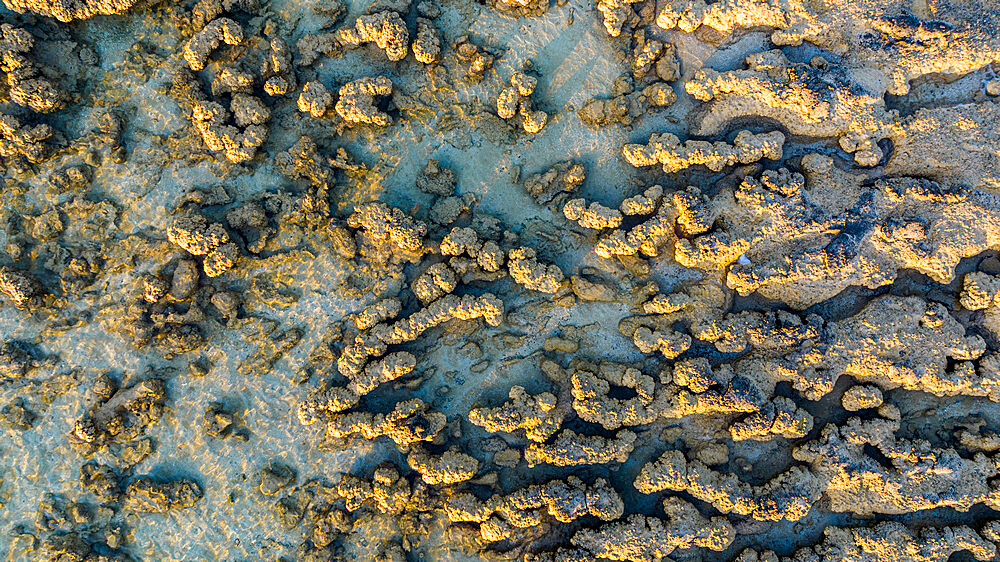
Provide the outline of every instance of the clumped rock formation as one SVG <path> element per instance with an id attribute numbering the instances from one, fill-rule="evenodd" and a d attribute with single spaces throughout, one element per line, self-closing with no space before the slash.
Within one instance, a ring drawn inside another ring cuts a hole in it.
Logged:
<path id="1" fill-rule="evenodd" d="M 362 230 L 365 234 L 365 244 L 360 249 L 362 254 L 388 250 L 393 253 L 420 253 L 423 248 L 423 237 L 427 231 L 426 225 L 399 211 L 380 202 L 371 202 L 357 207 L 347 220 L 347 225 L 353 228 Z M 373 247 L 368 250 L 367 245 Z"/>
<path id="2" fill-rule="evenodd" d="M 557 466 L 569 466 L 599 464 L 614 462 L 624 463 L 633 450 L 636 434 L 627 430 L 621 430 L 611 440 L 602 437 L 583 435 L 567 429 L 562 431 L 549 444 L 531 443 L 526 447 L 524 457 L 529 466 L 540 464 L 551 464 Z"/>
<path id="3" fill-rule="evenodd" d="M 667 133 L 660 135 L 653 134 L 646 145 L 632 144 L 625 145 L 622 150 L 623 155 L 628 163 L 637 167 L 661 164 L 664 173 L 672 173 L 694 165 L 703 165 L 713 171 L 721 171 L 724 167 L 739 164 L 748 164 L 764 158 L 775 160 L 781 159 L 784 135 L 779 131 L 757 135 L 744 130 L 738 133 L 732 145 L 726 143 L 690 140 L 683 143 L 674 135 Z"/>
<path id="4" fill-rule="evenodd" d="M 205 274 L 209 277 L 217 277 L 234 266 L 240 255 L 239 247 L 231 241 L 228 232 L 218 223 L 210 223 L 201 215 L 194 214 L 178 216 L 167 230 L 167 236 L 170 241 L 195 256 L 205 256 L 203 266 Z"/>
<path id="5" fill-rule="evenodd" d="M 729 267 L 726 283 L 743 296 L 756 291 L 763 296 L 782 300 L 797 308 L 806 308 L 855 284 L 875 288 L 892 282 L 903 268 L 914 269 L 941 283 L 949 283 L 960 258 L 975 255 L 993 245 L 994 228 L 992 218 L 996 202 L 992 194 L 910 178 L 883 179 L 866 188 L 858 184 L 859 178 L 838 171 L 827 157 L 812 154 L 802 158 L 806 176 L 788 170 L 762 173 L 758 180 L 748 176 L 730 193 L 717 200 L 724 205 L 752 211 L 738 219 L 703 199 L 690 204 L 678 220 L 699 224 L 688 231 L 695 236 L 677 241 L 675 251 L 679 263 L 709 271 Z M 813 187 L 829 179 L 853 185 L 837 203 L 817 195 Z M 709 220 L 750 220 L 754 226 L 743 232 L 712 230 Z M 904 210 L 920 206 L 920 221 L 898 217 Z M 974 224 L 962 215 L 979 217 Z M 959 224 L 975 225 L 966 231 Z M 765 247 L 778 251 L 770 256 Z M 807 284 L 811 291 L 799 290 Z"/>
<path id="6" fill-rule="evenodd" d="M 431 455 L 426 450 L 416 449 L 407 456 L 407 463 L 421 475 L 423 482 L 429 485 L 449 485 L 466 481 L 472 478 L 478 469 L 479 463 L 474 457 L 455 451 L 449 450 L 439 455 Z"/>
<path id="7" fill-rule="evenodd" d="M 635 481 L 635 487 L 644 494 L 664 490 L 685 491 L 725 513 L 734 513 L 760 520 L 800 520 L 822 496 L 828 500 L 833 511 L 866 515 L 876 513 L 895 514 L 947 506 L 964 511 L 979 503 L 993 505 L 992 488 L 985 480 L 996 473 L 996 467 L 982 453 L 973 459 L 961 459 L 951 450 L 933 450 L 928 443 L 897 438 L 894 434 L 899 429 L 899 410 L 888 406 L 878 410 L 884 417 L 866 421 L 852 417 L 845 426 L 826 425 L 817 440 L 798 446 L 793 452 L 795 459 L 809 463 L 809 468 L 792 467 L 759 487 L 741 482 L 735 475 L 717 472 L 697 461 L 688 461 L 681 451 L 668 451 L 659 459 L 644 466 Z M 892 466 L 884 466 L 866 452 L 865 446 L 873 447 L 892 462 Z M 908 454 L 916 448 L 921 448 L 927 452 L 920 460 Z M 942 464 L 956 462 L 956 471 L 942 470 Z"/>
<path id="8" fill-rule="evenodd" d="M 478 45 L 467 35 L 461 35 L 452 44 L 452 49 L 454 50 L 459 61 L 463 63 L 463 72 L 466 79 L 472 82 L 477 82 L 483 79 L 485 73 L 491 69 L 496 58 L 494 54 L 490 52 Z"/>
<path id="9" fill-rule="evenodd" d="M 76 20 L 84 20 L 99 15 L 123 14 L 135 4 L 137 0 L 77 0 L 63 1 L 41 0 L 5 0 L 4 4 L 8 9 L 21 13 L 31 13 L 51 17 L 63 22 L 68 22 Z"/>
<path id="10" fill-rule="evenodd" d="M 539 133 L 548 121 L 548 114 L 540 110 L 532 110 L 531 96 L 534 92 L 537 85 L 537 79 L 520 72 L 515 72 L 510 79 L 510 85 L 502 90 L 496 102 L 497 115 L 504 119 L 512 119 L 519 118 L 522 129 L 527 133 Z"/>
<path id="11" fill-rule="evenodd" d="M 32 163 L 36 163 L 42 161 L 50 150 L 45 142 L 55 133 L 48 124 L 39 124 L 31 126 L 24 124 L 14 116 L 0 113 L 0 156 L 9 159 L 16 159 L 23 158 Z"/>
<path id="12" fill-rule="evenodd" d="M 401 343 L 414 340 L 423 332 L 439 324 L 451 319 L 471 320 L 481 318 L 489 325 L 496 326 L 502 321 L 504 313 L 503 303 L 493 294 L 487 293 L 479 297 L 448 295 L 436 300 L 426 307 L 406 318 L 389 325 L 375 328 L 376 337 L 387 343 Z"/>
<path id="13" fill-rule="evenodd" d="M 545 392 L 531 396 L 523 387 L 515 385 L 509 391 L 509 401 L 495 407 L 473 407 L 469 412 L 469 421 L 482 427 L 488 432 L 504 432 L 511 433 L 521 429 L 529 440 L 539 443 L 543 443 L 556 432 L 569 412 L 569 404 L 559 403 L 557 397 L 551 393 Z M 554 368 L 559 369 L 558 365 L 547 360 L 543 368 L 547 370 Z"/>
<path id="14" fill-rule="evenodd" d="M 239 45 L 244 39 L 244 33 L 242 27 L 236 22 L 228 18 L 218 18 L 210 22 L 190 39 L 184 48 L 184 57 L 191 69 L 197 71 L 204 69 L 207 63 L 207 59 L 212 52 L 224 43 L 228 45 Z"/>
<path id="15" fill-rule="evenodd" d="M 290 94 L 297 83 L 289 47 L 281 38 L 273 37 L 267 41 L 247 37 L 242 25 L 234 17 L 218 17 L 227 12 L 238 9 L 254 13 L 260 8 L 247 3 L 232 2 L 225 5 L 216 5 L 203 15 L 214 17 L 187 41 L 182 53 L 191 71 L 179 68 L 173 76 L 172 93 L 186 111 L 205 144 L 210 150 L 222 152 L 230 162 L 238 164 L 252 161 L 268 137 L 272 109 L 263 99 Z M 209 66 L 209 57 L 218 49 L 223 57 L 210 84 L 211 96 L 205 96 L 198 76 L 210 73 L 216 65 Z"/>
<path id="16" fill-rule="evenodd" d="M 213 95 L 230 94 L 230 101 L 228 110 L 222 103 L 205 95 L 195 75 L 185 69 L 178 70 L 174 75 L 172 92 L 188 110 L 192 123 L 209 149 L 222 152 L 230 162 L 239 163 L 250 161 L 255 157 L 259 148 L 266 141 L 269 131 L 267 124 L 271 116 L 270 111 L 253 93 L 255 78 L 251 75 L 226 68 L 221 71 L 212 85 Z"/>
<path id="17" fill-rule="evenodd" d="M 877 386 L 871 385 L 857 385 L 850 388 L 845 392 L 842 398 L 842 404 L 845 410 L 850 411 L 857 411 L 881 406 L 883 402 L 883 394 Z"/>
<path id="18" fill-rule="evenodd" d="M 354 318 L 354 322 L 357 329 L 362 331 L 367 330 L 384 321 L 392 319 L 398 316 L 402 308 L 401 302 L 396 298 L 388 298 L 377 301 L 363 310 Z"/>
<path id="19" fill-rule="evenodd" d="M 842 65 L 851 70 L 863 67 L 876 71 L 885 83 L 883 87 L 891 94 L 904 95 L 910 91 L 910 81 L 930 73 L 941 72 L 965 74 L 998 59 L 997 40 L 985 30 L 981 21 L 976 16 L 954 18 L 949 23 L 920 18 L 910 13 L 889 8 L 869 10 L 869 4 L 829 0 L 808 6 L 794 2 L 757 2 L 750 0 L 737 0 L 709 4 L 703 0 L 671 0 L 656 14 L 656 23 L 660 28 L 693 31 L 702 24 L 724 33 L 740 28 L 764 27 L 775 29 L 770 38 L 775 45 L 797 45 L 805 41 L 827 49 L 843 57 Z M 877 30 L 879 38 L 875 44 L 866 44 L 860 31 L 865 29 Z M 924 40 L 915 43 L 910 40 L 915 34 Z"/>
<path id="20" fill-rule="evenodd" d="M 465 227 L 454 227 L 442 240 L 440 246 L 441 253 L 446 256 L 453 256 L 448 262 L 455 271 L 463 273 L 463 279 L 470 269 L 477 268 L 488 274 L 500 274 L 505 260 L 504 250 L 493 240 L 480 240 L 477 233 L 473 229 Z M 433 264 L 428 271 L 435 267 Z"/>
<path id="21" fill-rule="evenodd" d="M 439 61 L 442 53 L 442 40 L 441 33 L 432 19 L 440 15 L 441 9 L 435 4 L 426 0 L 418 5 L 418 11 L 423 17 L 417 17 L 416 35 L 413 41 L 412 48 L 415 59 L 424 64 L 431 64 Z"/>
<path id="22" fill-rule="evenodd" d="M 583 516 L 592 515 L 603 521 L 613 521 L 622 515 L 624 508 L 622 500 L 605 479 L 596 479 L 592 485 L 588 485 L 576 476 L 571 476 L 564 480 L 551 480 L 544 484 L 531 485 L 517 490 L 506 496 L 494 495 L 484 502 L 469 493 L 461 493 L 450 498 L 443 507 L 451 523 L 478 522 L 480 536 L 484 542 L 495 542 L 507 539 L 520 529 L 528 529 L 541 525 L 545 516 L 550 516 L 562 523 L 569 523 Z"/>
<path id="23" fill-rule="evenodd" d="M 360 78 L 341 87 L 338 92 L 338 99 L 334 107 L 339 116 L 351 124 L 372 124 L 385 127 L 392 124 L 392 117 L 375 107 L 375 96 L 391 96 L 393 87 L 392 82 L 384 76 L 373 78 Z"/>
<path id="24" fill-rule="evenodd" d="M 326 427 L 327 438 L 343 440 L 356 435 L 369 440 L 384 436 L 392 440 L 401 451 L 405 451 L 415 444 L 426 441 L 431 441 L 444 428 L 446 421 L 445 416 L 439 412 L 431 411 L 428 404 L 416 398 L 396 404 L 391 411 L 383 414 L 359 411 L 345 414 L 330 414 Z"/>
<path id="25" fill-rule="evenodd" d="M 379 512 L 390 514 L 398 514 L 404 509 L 411 496 L 411 488 L 406 479 L 401 477 L 397 469 L 389 463 L 376 468 L 371 478 L 367 479 L 348 474 L 343 476 L 337 488 L 338 494 L 346 500 L 346 508 L 350 511 L 356 511 L 369 501 Z"/>
<path id="26" fill-rule="evenodd" d="M 746 69 L 719 73 L 709 68 L 699 70 L 685 85 L 686 91 L 698 100 L 705 102 L 713 101 L 712 110 L 693 130 L 698 135 L 718 134 L 726 122 L 753 115 L 777 120 L 792 134 L 819 137 L 835 137 L 844 150 L 854 154 L 855 161 L 861 166 L 875 166 L 884 156 L 876 142 L 886 137 L 891 126 L 898 118 L 894 111 L 887 110 L 882 96 L 870 93 L 855 83 L 840 69 L 790 62 L 779 49 L 748 56 Z"/>
<path id="27" fill-rule="evenodd" d="M 663 490 L 686 491 L 698 499 L 709 503 L 723 513 L 734 513 L 763 521 L 784 519 L 795 521 L 805 516 L 813 503 L 819 499 L 822 487 L 817 478 L 807 471 L 793 468 L 761 486 L 751 486 L 742 482 L 735 475 L 716 472 L 698 461 L 687 461 L 681 451 L 672 450 L 666 452 L 657 460 L 645 465 L 634 482 L 636 489 L 643 493 L 652 493 Z"/>
<path id="28" fill-rule="evenodd" d="M 294 69 L 291 49 L 283 38 L 277 36 L 270 39 L 270 50 L 262 65 L 260 73 L 264 82 L 264 90 L 270 96 L 278 96 L 290 94 L 296 88 L 297 80 Z"/>
<path id="29" fill-rule="evenodd" d="M 586 170 L 583 164 L 567 161 L 557 163 L 543 172 L 529 175 L 523 182 L 524 189 L 540 204 L 557 204 L 561 203 L 577 190 L 584 181 L 586 176 Z"/>
<path id="30" fill-rule="evenodd" d="M 826 325 L 819 343 L 795 358 L 800 366 L 799 377 L 793 384 L 808 397 L 819 396 L 831 391 L 839 375 L 849 375 L 863 382 L 870 382 L 885 390 L 901 387 L 931 393 L 939 396 L 962 395 L 982 396 L 998 401 L 996 373 L 992 369 L 975 367 L 973 361 L 981 357 L 985 350 L 985 344 L 979 336 L 966 336 L 964 328 L 940 305 L 917 298 L 883 297 L 871 303 L 857 315 L 843 321 Z M 905 347 L 904 360 L 900 361 L 900 352 Z M 949 369 L 951 361 L 958 362 Z"/>
<path id="31" fill-rule="evenodd" d="M 8 266 L 0 267 L 0 292 L 19 308 L 26 308 L 40 304 L 43 290 L 39 282 L 28 274 Z"/>
<path id="32" fill-rule="evenodd" d="M 252 116 L 243 130 L 228 124 L 231 114 L 221 105 L 215 102 L 201 102 L 194 106 L 192 120 L 209 149 L 223 152 L 230 161 L 237 163 L 248 161 L 254 157 L 258 148 L 265 142 L 268 132 L 267 128 L 256 122 L 262 120 Z M 237 123 L 241 120 L 237 112 Z"/>
<path id="33" fill-rule="evenodd" d="M 296 44 L 297 55 L 296 60 L 299 65 L 306 66 L 312 65 L 323 55 L 334 57 L 344 55 L 344 47 L 337 39 L 337 32 L 319 32 L 305 35 L 298 40 Z"/>
<path id="34" fill-rule="evenodd" d="M 571 378 L 574 410 L 581 419 L 599 424 L 607 430 L 613 430 L 623 427 L 647 424 L 655 420 L 665 406 L 667 395 L 657 392 L 656 381 L 653 377 L 644 374 L 637 369 L 609 362 L 603 362 L 597 365 L 574 359 Z M 612 386 L 630 389 L 635 392 L 635 397 L 627 399 L 614 398 L 610 396 Z"/>
<path id="35" fill-rule="evenodd" d="M 314 118 L 322 118 L 326 113 L 334 104 L 334 96 L 321 82 L 310 81 L 304 85 L 297 101 L 299 111 L 310 114 Z"/>
<path id="36" fill-rule="evenodd" d="M 14 103 L 40 113 L 49 113 L 65 107 L 67 94 L 42 75 L 36 62 L 30 59 L 36 39 L 27 31 L 5 23 L 0 26 L 0 55 L 2 62 L 0 69 L 4 74 L 7 85 L 7 94 Z"/>
<path id="37" fill-rule="evenodd" d="M 670 106 L 676 102 L 677 97 L 672 87 L 664 82 L 655 82 L 638 88 L 631 77 L 627 75 L 615 82 L 614 95 L 609 98 L 595 98 L 585 103 L 578 112 L 580 119 L 588 124 L 596 126 L 607 126 L 619 123 L 625 125 L 630 125 L 640 117 L 653 110 Z"/>
<path id="38" fill-rule="evenodd" d="M 548 8 L 548 3 L 543 0 L 491 0 L 489 3 L 494 9 L 500 12 L 513 17 L 534 16 L 539 16 L 545 13 Z"/>
<path id="39" fill-rule="evenodd" d="M 567 202 L 563 209 L 564 216 L 569 220 L 577 222 L 583 227 L 597 230 L 618 227 L 622 221 L 622 215 L 618 210 L 608 208 L 596 202 L 592 202 L 588 205 L 585 199 L 577 198 Z"/>
<path id="40" fill-rule="evenodd" d="M 356 47 L 368 42 L 375 43 L 378 48 L 384 51 L 387 58 L 391 61 L 398 61 L 404 59 L 409 51 L 409 33 L 405 23 L 398 12 L 390 10 L 385 10 L 364 15 L 357 18 L 353 28 L 348 27 L 340 30 L 334 35 L 335 40 L 347 47 Z"/>
<path id="41" fill-rule="evenodd" d="M 564 280 L 564 274 L 558 267 L 552 264 L 542 264 L 537 259 L 537 253 L 533 248 L 521 247 L 510 252 L 508 256 L 509 260 L 508 266 L 511 277 L 516 281 L 529 289 L 546 293 L 553 293 L 557 291 L 560 283 Z"/>
<path id="42" fill-rule="evenodd" d="M 885 560 L 904 558 L 930 562 L 948 560 L 953 553 L 965 551 L 978 560 L 989 560 L 996 556 L 996 546 L 968 527 L 964 526 L 936 528 L 928 527 L 915 532 L 895 522 L 883 522 L 872 527 L 854 528 L 829 527 L 824 532 L 823 542 L 816 546 L 799 550 L 795 553 L 794 560 L 814 559 L 824 561 L 849 556 L 862 559 Z"/>
<path id="43" fill-rule="evenodd" d="M 996 2 L 836 0 L 600 0 L 593 4 L 522 0 L 325 2 L 220 0 L 168 3 L 105 0 L 4 0 L 10 12 L 0 27 L 0 407 L 5 553 L 12 559 L 99 561 L 144 559 L 420 560 L 841 562 L 993 560 L 1000 543 L 1000 281 L 1000 35 Z"/>
<path id="44" fill-rule="evenodd" d="M 1000 278 L 977 270 L 964 276 L 962 289 L 959 295 L 959 301 L 962 307 L 971 311 L 981 311 L 982 317 L 981 326 L 995 337 L 1000 336 L 1000 308 L 995 300 L 1000 292 Z"/>
<path id="45" fill-rule="evenodd" d="M 726 550 L 735 537 L 735 530 L 723 517 L 716 517 L 709 520 L 704 519 L 692 505 L 678 498 L 666 498 L 662 505 L 669 519 L 663 520 L 658 518 L 632 514 L 626 521 L 605 524 L 595 529 L 585 529 L 577 532 L 571 539 L 572 544 L 593 556 L 615 560 L 637 562 L 651 562 L 662 559 L 676 550 L 701 547 L 716 551 Z"/>
<path id="46" fill-rule="evenodd" d="M 776 434 L 788 439 L 801 438 L 806 436 L 813 427 L 814 421 L 812 415 L 796 406 L 792 400 L 782 397 L 778 397 L 747 418 L 730 426 L 729 431 L 734 441 L 751 439 L 759 441 L 767 441 Z"/>
<path id="47" fill-rule="evenodd" d="M 147 477 L 142 477 L 129 484 L 124 493 L 125 497 L 124 505 L 126 509 L 147 513 L 165 513 L 171 510 L 187 509 L 195 505 L 203 497 L 203 492 L 199 485 L 193 481 L 184 479 L 162 482 L 157 481 Z"/>
<path id="48" fill-rule="evenodd" d="M 410 288 L 420 301 L 424 303 L 429 303 L 446 294 L 451 293 L 457 285 L 458 281 L 453 270 L 443 263 L 438 263 L 432 265 L 415 279 Z"/>
<path id="49" fill-rule="evenodd" d="M 75 422 L 71 435 L 72 443 L 82 450 L 93 451 L 101 449 L 111 443 L 127 443 L 144 434 L 148 427 L 156 423 L 162 415 L 166 404 L 166 392 L 164 382 L 158 379 L 150 379 L 139 382 L 127 388 L 119 388 L 110 377 L 102 376 L 95 382 L 91 392 L 94 402 L 87 413 Z"/>
<path id="50" fill-rule="evenodd" d="M 600 0 L 596 7 L 602 16 L 603 24 L 608 34 L 613 37 L 617 37 L 621 34 L 623 26 L 631 19 L 635 17 L 634 13 L 631 6 L 639 1 L 637 0 Z"/>

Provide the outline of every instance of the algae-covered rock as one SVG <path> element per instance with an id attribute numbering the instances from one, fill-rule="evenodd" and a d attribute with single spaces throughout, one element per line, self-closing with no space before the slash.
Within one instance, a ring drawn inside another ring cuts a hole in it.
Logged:
<path id="1" fill-rule="evenodd" d="M 998 556 L 1000 499 L 1000 219 L 1000 35 L 996 2 L 844 0 L 599 0 L 595 3 L 536 0 L 375 0 L 368 2 L 53 0 L 6 0 L 0 40 L 0 440 L 7 558 L 92 561 L 156 559 L 433 561 L 459 559 L 553 562 L 696 560 L 763 562 L 992 560 Z"/>
<path id="2" fill-rule="evenodd" d="M 148 477 L 140 477 L 125 488 L 124 508 L 142 513 L 165 513 L 171 510 L 187 509 L 195 505 L 203 497 L 203 492 L 200 486 L 194 481 L 185 479 L 161 482 Z"/>

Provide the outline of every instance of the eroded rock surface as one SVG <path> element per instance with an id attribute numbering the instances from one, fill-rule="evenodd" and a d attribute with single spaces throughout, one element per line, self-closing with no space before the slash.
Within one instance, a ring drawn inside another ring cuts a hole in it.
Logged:
<path id="1" fill-rule="evenodd" d="M 993 560 L 1000 544 L 1000 112 L 1000 10 L 995 2 L 896 0 L 603 0 L 589 2 L 376 0 L 364 3 L 237 0 L 4 0 L 0 42 L 0 487 L 3 555 L 10 560 L 413 560 L 859 562 Z"/>

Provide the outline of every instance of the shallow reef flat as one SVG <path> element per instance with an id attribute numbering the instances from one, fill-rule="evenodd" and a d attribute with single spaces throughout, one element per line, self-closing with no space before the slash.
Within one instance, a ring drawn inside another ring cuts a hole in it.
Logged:
<path id="1" fill-rule="evenodd" d="M 0 555 L 10 561 L 91 562 L 163 560 L 645 562 L 943 562 L 1000 558 L 1000 0 L 1 0 L 0 44 Z"/>

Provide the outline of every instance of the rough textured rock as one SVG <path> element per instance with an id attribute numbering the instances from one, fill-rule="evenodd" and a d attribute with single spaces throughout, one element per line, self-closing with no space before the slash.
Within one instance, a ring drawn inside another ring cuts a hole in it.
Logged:
<path id="1" fill-rule="evenodd" d="M 802 159 L 807 177 L 789 171 L 765 172 L 757 179 L 746 177 L 734 191 L 714 200 L 721 206 L 703 200 L 688 206 L 686 214 L 750 226 L 748 230 L 711 229 L 711 223 L 690 231 L 694 236 L 677 241 L 675 250 L 678 261 L 687 266 L 710 270 L 729 267 L 726 284 L 744 296 L 755 291 L 765 297 L 783 300 L 800 309 L 830 297 L 855 284 L 874 288 L 893 282 L 901 268 L 914 269 L 943 284 L 952 281 L 959 259 L 977 254 L 995 244 L 996 229 L 993 217 L 997 203 L 992 194 L 910 178 L 881 179 L 869 187 L 859 186 L 860 178 L 838 171 L 827 157 L 810 154 Z M 827 181 L 840 181 L 846 188 L 835 202 L 814 190 Z M 919 208 L 920 220 L 902 218 L 905 209 Z M 724 206 L 736 212 L 723 211 Z"/>
<path id="2" fill-rule="evenodd" d="M 557 466 L 569 466 L 595 464 L 604 464 L 612 462 L 626 462 L 633 449 L 636 436 L 632 431 L 621 430 L 611 439 L 595 436 L 582 435 L 567 429 L 559 433 L 550 444 L 530 443 L 525 450 L 525 461 L 531 466 L 538 464 L 551 464 Z"/>
<path id="3" fill-rule="evenodd" d="M 398 12 L 388 10 L 364 15 L 358 17 L 353 28 L 345 28 L 338 31 L 335 35 L 336 40 L 345 46 L 354 47 L 370 42 L 375 43 L 379 49 L 383 50 L 390 61 L 398 61 L 404 59 L 409 51 L 409 34 L 405 23 Z"/>
<path id="4" fill-rule="evenodd" d="M 757 135 L 744 130 L 738 133 L 732 145 L 726 143 L 691 140 L 682 143 L 674 134 L 651 135 L 647 145 L 629 144 L 624 146 L 622 150 L 623 155 L 628 163 L 637 167 L 660 164 L 665 173 L 672 173 L 694 165 L 703 165 L 713 171 L 721 171 L 724 167 L 739 164 L 748 164 L 764 158 L 775 160 L 781 159 L 784 135 L 779 131 Z"/>
<path id="5" fill-rule="evenodd" d="M 212 21 L 190 39 L 184 48 L 184 57 L 192 70 L 201 70 L 205 68 L 209 55 L 222 44 L 237 45 L 243 41 L 244 35 L 242 27 L 236 22 L 228 18 L 220 18 Z"/>
<path id="6" fill-rule="evenodd" d="M 94 0 L 72 1 L 34 0 L 5 0 L 4 3 L 8 9 L 21 13 L 32 13 L 55 18 L 63 22 L 87 19 L 97 15 L 123 14 L 135 4 L 135 0 Z"/>
<path id="7" fill-rule="evenodd" d="M 705 520 L 692 505 L 678 498 L 666 498 L 663 503 L 664 510 L 668 516 L 667 520 L 634 514 L 624 521 L 606 524 L 593 530 L 587 529 L 578 531 L 571 540 L 572 544 L 589 552 L 594 556 L 613 560 L 637 562 L 652 562 L 662 559 L 676 550 L 697 547 L 702 547 L 717 551 L 725 550 L 735 537 L 735 531 L 724 518 L 718 517 Z"/>
<path id="8" fill-rule="evenodd" d="M 392 118 L 387 114 L 379 110 L 375 105 L 375 96 L 387 96 L 391 94 L 393 86 L 391 81 L 385 75 L 374 78 L 360 78 L 341 87 L 338 93 L 339 97 L 334 107 L 337 113 L 346 121 L 353 124 L 367 123 L 382 126 L 392 125 Z"/>
<path id="9" fill-rule="evenodd" d="M 509 393 L 510 401 L 496 407 L 479 407 L 471 409 L 469 413 L 469 421 L 491 432 L 513 432 L 523 428 L 527 438 L 541 444 L 558 430 L 566 414 L 566 408 L 557 408 L 557 397 L 548 392 L 532 396 L 528 394 L 523 387 L 513 386 Z"/>

